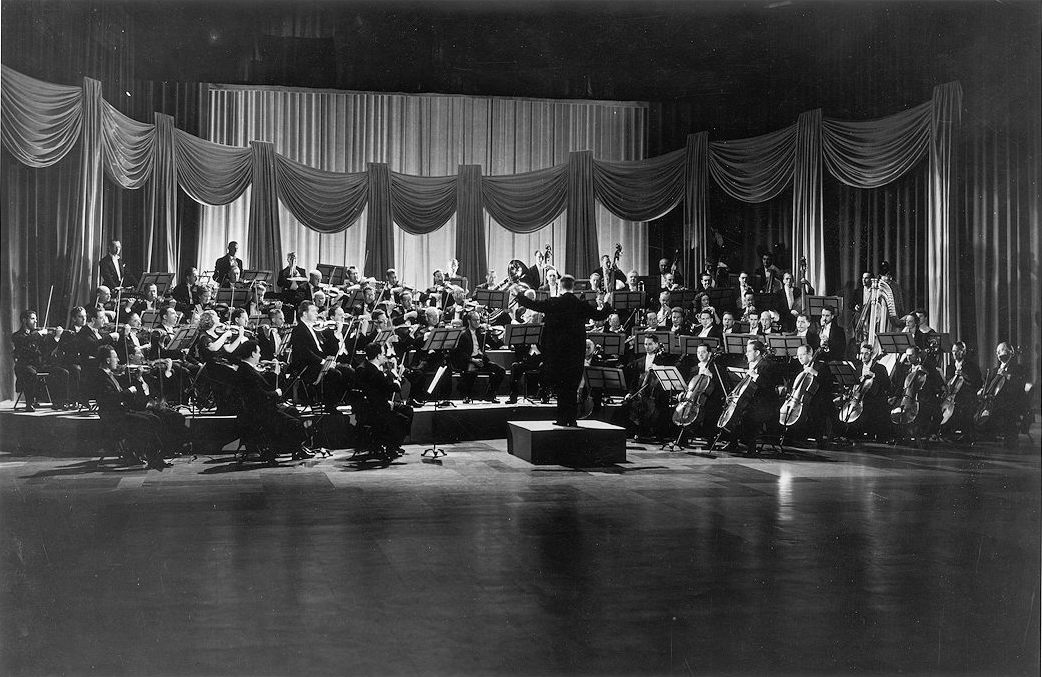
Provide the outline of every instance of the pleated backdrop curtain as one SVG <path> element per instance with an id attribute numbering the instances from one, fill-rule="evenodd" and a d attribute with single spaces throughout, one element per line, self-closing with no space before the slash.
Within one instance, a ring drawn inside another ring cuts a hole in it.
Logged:
<path id="1" fill-rule="evenodd" d="M 571 151 L 590 151 L 600 162 L 641 159 L 644 151 L 644 106 L 635 104 L 543 101 L 428 95 L 404 95 L 212 86 L 207 111 L 209 140 L 218 144 L 241 147 L 256 139 L 273 142 L 282 252 L 294 251 L 309 268 L 318 263 L 366 265 L 367 274 L 380 274 L 391 261 L 407 283 L 426 284 L 434 268 L 444 269 L 452 256 L 461 260 L 461 271 L 473 280 L 481 279 L 490 265 L 503 275 L 505 263 L 513 257 L 528 261 L 549 242 L 558 254 L 566 250 Z M 585 275 L 600 253 L 609 252 L 616 241 L 624 246 L 623 266 L 646 269 L 646 228 L 617 216 L 595 201 L 572 233 L 588 251 L 578 273 Z M 199 243 L 199 261 L 207 268 L 223 251 L 228 240 L 246 238 L 243 219 L 252 196 L 249 189 L 223 207 L 204 208 Z M 589 190 L 572 195 L 593 195 L 594 164 L 577 160 L 575 179 Z M 461 228 L 460 219 L 466 209 L 467 224 Z"/>

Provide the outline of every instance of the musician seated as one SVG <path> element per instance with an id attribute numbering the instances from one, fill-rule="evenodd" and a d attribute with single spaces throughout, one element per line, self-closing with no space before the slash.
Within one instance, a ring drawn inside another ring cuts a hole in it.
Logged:
<path id="1" fill-rule="evenodd" d="M 661 288 L 666 289 L 673 284 L 682 286 L 685 283 L 683 277 L 679 271 L 672 271 L 672 262 L 666 258 L 661 258 L 658 263 L 658 270 Z M 667 280 L 666 275 L 673 276 Z"/>
<path id="2" fill-rule="evenodd" d="M 918 414 L 909 423 L 894 423 L 898 435 L 914 439 L 920 444 L 927 437 L 936 432 L 939 425 L 941 396 L 944 386 L 942 378 L 935 368 L 927 367 L 924 361 L 924 352 L 913 346 L 906 349 L 902 359 L 895 368 L 892 395 L 890 401 L 892 420 L 896 416 L 898 409 L 905 411 L 912 402 L 918 407 Z"/>
<path id="3" fill-rule="evenodd" d="M 682 375 L 687 376 L 689 387 L 691 383 L 697 376 L 702 375 L 709 378 L 710 382 L 705 391 L 705 400 L 700 418 L 691 432 L 697 436 L 708 438 L 716 434 L 716 424 L 724 407 L 725 393 L 717 359 L 706 344 L 700 344 L 696 347 L 695 362 L 687 374 L 682 371 Z"/>
<path id="4" fill-rule="evenodd" d="M 327 294 L 322 290 L 318 290 L 313 293 L 311 300 L 315 304 L 319 319 L 326 319 L 330 309 Z"/>
<path id="5" fill-rule="evenodd" d="M 365 361 L 356 373 L 358 386 L 364 397 L 361 408 L 357 413 L 360 424 L 370 426 L 375 443 L 398 455 L 404 453 L 401 446 L 406 436 L 410 433 L 413 416 L 413 408 L 400 403 L 391 404 L 395 394 L 401 392 L 401 378 L 396 371 L 396 360 L 387 356 L 382 345 L 373 343 L 365 347 Z"/>
<path id="6" fill-rule="evenodd" d="M 131 312 L 127 318 L 125 324 L 121 325 L 118 331 L 119 337 L 114 346 L 118 355 L 122 355 L 126 364 L 142 364 L 145 360 L 149 347 L 148 343 L 143 342 L 140 335 L 142 328 L 140 316 L 135 312 Z"/>
<path id="7" fill-rule="evenodd" d="M 116 304 L 112 297 L 109 287 L 102 285 L 95 290 L 95 307 L 103 310 L 107 316 L 109 321 L 114 321 L 116 317 Z"/>
<path id="8" fill-rule="evenodd" d="M 534 389 L 543 404 L 549 403 L 550 397 L 550 391 L 545 385 L 548 381 L 543 375 L 545 360 L 542 346 L 538 344 L 519 344 L 514 347 L 514 354 L 510 372 L 510 393 L 506 404 L 513 404 L 517 402 L 522 380 L 524 377 L 526 384 L 525 396 Z M 523 324 L 540 324 L 544 321 L 542 314 L 531 309 L 523 309 L 523 314 L 521 320 Z M 535 292 L 529 289 L 525 295 L 531 299 L 535 299 Z"/>
<path id="9" fill-rule="evenodd" d="M 160 470 L 169 465 L 162 459 L 181 452 L 188 447 L 189 434 L 184 417 L 179 413 L 150 399 L 143 383 L 139 380 L 125 387 L 117 378 L 119 362 L 116 352 L 109 344 L 98 347 L 96 358 L 94 394 L 98 404 L 99 415 L 104 425 L 114 427 L 133 445 L 143 445 L 147 467 Z"/>
<path id="10" fill-rule="evenodd" d="M 244 289 L 247 287 L 242 280 L 242 270 L 237 266 L 231 266 L 223 278 L 219 282 L 221 288 Z"/>
<path id="11" fill-rule="evenodd" d="M 683 286 L 676 281 L 676 275 L 673 273 L 667 273 L 664 277 L 663 289 L 667 291 L 675 291 L 682 290 Z"/>
<path id="12" fill-rule="evenodd" d="M 267 285 L 264 281 L 257 281 L 250 289 L 243 306 L 247 311 L 249 315 L 254 317 L 266 314 L 269 308 L 274 306 L 281 307 L 283 301 L 279 300 L 269 300 Z"/>
<path id="13" fill-rule="evenodd" d="M 802 338 L 813 350 L 817 350 L 820 346 L 820 339 L 815 327 L 811 322 L 809 316 L 805 313 L 800 313 L 796 316 L 795 325 L 795 331 L 792 335 Z"/>
<path id="14" fill-rule="evenodd" d="M 1018 425 L 1025 408 L 1024 393 L 1025 379 L 1023 369 L 1015 360 L 1015 351 L 1009 343 L 1003 342 L 996 347 L 997 366 L 989 370 L 983 386 L 977 393 L 980 403 L 979 409 L 987 410 L 987 417 L 979 420 L 977 432 L 987 435 L 992 435 L 1002 438 L 1006 447 L 1011 448 L 1016 446 L 1019 432 Z"/>
<path id="15" fill-rule="evenodd" d="M 216 313 L 212 311 L 205 311 L 200 319 L 198 336 L 194 345 L 194 357 L 206 367 L 195 385 L 202 399 L 207 400 L 211 394 L 218 413 L 224 415 L 238 412 L 238 408 L 241 403 L 235 397 L 235 370 L 233 362 L 233 354 L 246 339 L 244 325 L 235 320 L 228 324 L 219 324 Z M 232 316 L 245 317 L 245 312 L 241 309 L 234 309 Z"/>
<path id="16" fill-rule="evenodd" d="M 392 310 L 390 314 L 392 323 L 397 327 L 419 324 L 423 324 L 425 320 L 420 308 L 414 305 L 412 291 L 405 290 L 400 293 L 398 302 Z"/>
<path id="17" fill-rule="evenodd" d="M 771 310 L 765 310 L 760 312 L 758 318 L 759 326 L 755 333 L 763 335 L 778 333 L 780 329 L 779 325 L 780 315 L 777 311 Z"/>
<path id="18" fill-rule="evenodd" d="M 141 314 L 146 311 L 159 311 L 164 303 L 158 294 L 158 288 L 156 284 L 148 284 L 145 289 L 144 296 L 132 301 L 129 306 L 129 312 Z"/>
<path id="19" fill-rule="evenodd" d="M 109 322 L 108 316 L 104 310 L 96 306 L 85 307 L 86 323 L 78 333 L 79 351 L 83 373 L 93 373 L 97 364 L 97 352 L 101 345 L 112 345 L 118 338 L 113 326 Z"/>
<path id="20" fill-rule="evenodd" d="M 488 374 L 489 382 L 484 401 L 499 403 L 496 395 L 498 387 L 505 377 L 505 370 L 497 364 L 491 361 L 485 353 L 483 349 L 498 347 L 499 342 L 488 335 L 488 328 L 482 328 L 477 311 L 470 311 L 465 317 L 464 331 L 450 357 L 452 367 L 461 373 L 459 389 L 465 403 L 470 403 L 473 398 L 473 388 L 478 374 Z"/>
<path id="21" fill-rule="evenodd" d="M 738 439 L 748 454 L 756 454 L 756 439 L 763 434 L 773 435 L 778 425 L 778 413 L 781 405 L 782 377 L 781 370 L 768 358 L 765 344 L 759 340 L 749 340 L 746 345 L 747 375 L 756 387 L 751 388 L 748 403 L 738 421 L 732 421 L 728 429 L 736 430 Z"/>
<path id="22" fill-rule="evenodd" d="M 263 324 L 258 327 L 257 340 L 261 350 L 261 360 L 269 361 L 273 360 L 282 353 L 283 346 L 288 340 L 288 336 L 283 336 L 282 330 L 286 325 L 283 310 L 279 307 L 270 307 L 267 313 L 269 324 Z"/>
<path id="23" fill-rule="evenodd" d="M 655 311 L 646 311 L 643 324 L 641 326 L 646 330 L 654 330 L 658 329 L 660 325 L 659 318 L 659 314 Z"/>
<path id="24" fill-rule="evenodd" d="M 668 326 L 670 319 L 670 315 L 672 308 L 670 295 L 668 291 L 661 291 L 658 298 L 659 306 L 657 316 L 656 325 L 665 327 Z"/>
<path id="25" fill-rule="evenodd" d="M 68 372 L 68 408 L 74 408 L 76 402 L 86 402 L 89 398 L 89 389 L 83 387 L 83 369 L 81 363 L 79 333 L 86 324 L 86 310 L 81 306 L 75 306 L 70 313 L 71 322 L 70 327 L 63 332 L 53 354 L 55 363 Z"/>
<path id="26" fill-rule="evenodd" d="M 963 341 L 955 341 L 951 349 L 951 360 L 948 365 L 944 377 L 946 385 L 946 402 L 950 399 L 949 405 L 953 407 L 951 415 L 941 427 L 941 433 L 955 438 L 960 441 L 974 441 L 974 418 L 977 400 L 976 394 L 983 384 L 983 378 L 979 366 L 967 356 L 967 344 Z M 951 390 L 958 384 L 958 390 L 952 394 Z"/>
<path id="27" fill-rule="evenodd" d="M 489 269 L 485 277 L 484 281 L 476 286 L 476 289 L 495 289 L 498 285 L 496 271 L 493 269 Z"/>
<path id="28" fill-rule="evenodd" d="M 652 366 L 673 366 L 675 359 L 664 350 L 656 335 L 650 334 L 643 337 L 644 354 L 640 355 L 628 364 L 624 369 L 626 380 L 630 387 L 629 392 L 620 408 L 613 417 L 613 423 L 625 427 L 628 434 L 643 439 L 657 439 L 665 435 L 670 416 L 664 414 L 668 409 L 668 397 L 655 380 L 652 371 Z"/>
<path id="29" fill-rule="evenodd" d="M 396 269 L 392 268 L 388 268 L 385 272 L 385 286 L 386 292 L 393 300 L 395 304 L 401 303 L 401 295 L 409 289 L 400 282 Z"/>
<path id="30" fill-rule="evenodd" d="M 61 326 L 45 333 L 37 325 L 37 313 L 32 310 L 26 310 L 21 313 L 21 328 L 11 336 L 15 375 L 17 379 L 16 390 L 22 391 L 27 411 L 34 411 L 38 404 L 37 396 L 38 392 L 39 372 L 49 373 L 46 384 L 52 399 L 52 408 L 58 410 L 66 408 L 69 398 L 69 372 L 59 364 L 55 354 L 65 330 Z"/>
<path id="31" fill-rule="evenodd" d="M 284 394 L 281 388 L 271 386 L 265 377 L 264 371 L 260 365 L 262 351 L 257 341 L 249 339 L 240 344 L 235 353 L 239 365 L 236 371 L 236 390 L 242 401 L 242 407 L 238 415 L 241 423 L 248 429 L 257 429 L 271 441 L 271 446 L 260 459 L 274 465 L 276 454 L 291 454 L 294 460 L 309 459 L 314 455 L 305 447 L 307 436 L 298 411 L 284 402 Z M 276 377 L 281 366 L 275 362 Z"/>
<path id="32" fill-rule="evenodd" d="M 432 274 L 432 283 L 423 293 L 422 300 L 429 305 L 434 305 L 439 308 L 445 308 L 455 287 L 446 281 L 443 271 L 436 269 Z"/>
<path id="33" fill-rule="evenodd" d="M 342 288 L 345 291 L 360 289 L 362 286 L 362 280 L 361 275 L 356 266 L 351 265 L 345 269 L 345 279 Z"/>
<path id="34" fill-rule="evenodd" d="M 316 269 L 308 272 L 308 281 L 297 289 L 297 306 L 303 300 L 313 301 L 314 294 L 321 291 L 322 283 L 322 273 Z"/>
<path id="35" fill-rule="evenodd" d="M 688 335 L 692 335 L 692 330 L 688 322 L 685 310 L 681 306 L 677 306 L 670 309 L 669 316 L 669 332 L 675 336 Z"/>
<path id="36" fill-rule="evenodd" d="M 697 316 L 699 325 L 693 329 L 692 333 L 696 336 L 704 338 L 716 338 L 722 342 L 723 333 L 721 327 L 714 322 L 713 310 L 710 308 L 700 310 Z M 732 326 L 733 324 L 733 315 L 732 317 Z"/>
<path id="37" fill-rule="evenodd" d="M 194 267 L 189 267 L 185 269 L 178 285 L 174 286 L 169 293 L 174 300 L 176 310 L 184 315 L 191 313 L 193 308 L 199 303 L 198 296 L 199 291 L 197 286 L 198 278 L 198 270 Z"/>
<path id="38" fill-rule="evenodd" d="M 591 290 L 598 290 L 602 289 L 602 278 L 601 274 L 597 272 L 592 272 L 588 279 Z"/>
<path id="39" fill-rule="evenodd" d="M 298 376 L 308 389 L 321 391 L 321 398 L 327 412 L 334 412 L 355 379 L 353 371 L 347 364 L 336 364 L 335 358 L 326 356 L 315 326 L 319 323 L 318 310 L 312 301 L 302 301 L 297 309 L 298 321 L 290 338 L 292 354 L 290 364 L 290 371 Z"/>
<path id="40" fill-rule="evenodd" d="M 847 424 L 847 437 L 857 434 L 869 435 L 877 440 L 887 439 L 892 425 L 889 416 L 889 395 L 891 388 L 891 380 L 885 367 L 874 360 L 874 351 L 872 345 L 865 343 L 860 345 L 858 359 L 855 367 L 859 369 L 860 374 L 859 385 L 852 387 L 860 393 L 847 392 L 841 401 L 840 422 Z M 841 405 L 850 400 L 850 394 L 860 397 L 862 412 L 858 420 L 849 423 L 843 420 L 844 411 Z"/>
<path id="41" fill-rule="evenodd" d="M 785 397 L 791 396 L 795 388 L 801 384 L 800 374 L 805 374 L 805 378 L 812 378 L 816 388 L 812 396 L 800 401 L 803 411 L 798 423 L 790 427 L 787 432 L 787 439 L 814 438 L 819 448 L 823 448 L 831 436 L 835 412 L 832 401 L 833 380 L 826 364 L 816 359 L 813 347 L 803 343 L 797 350 L 796 360 L 797 364 L 797 372 L 792 378 L 787 379 Z"/>

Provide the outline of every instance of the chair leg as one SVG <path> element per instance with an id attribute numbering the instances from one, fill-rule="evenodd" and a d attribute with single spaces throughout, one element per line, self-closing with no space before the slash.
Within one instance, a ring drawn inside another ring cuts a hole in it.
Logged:
<path id="1" fill-rule="evenodd" d="M 16 395 L 16 399 L 14 403 L 12 410 L 15 411 L 17 410 L 19 402 L 22 400 L 23 394 L 20 390 Z"/>

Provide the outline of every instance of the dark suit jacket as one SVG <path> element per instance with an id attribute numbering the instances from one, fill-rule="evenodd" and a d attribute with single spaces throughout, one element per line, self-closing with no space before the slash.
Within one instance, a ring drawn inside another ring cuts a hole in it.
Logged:
<path id="1" fill-rule="evenodd" d="M 170 295 L 175 301 L 175 307 L 178 312 L 187 313 L 199 302 L 199 288 L 195 285 L 190 286 L 182 282 L 170 290 Z"/>
<path id="2" fill-rule="evenodd" d="M 380 369 L 367 360 L 356 371 L 357 385 L 364 395 L 369 406 L 375 410 L 390 410 L 390 401 L 394 394 L 400 390 L 399 386 Z"/>
<path id="3" fill-rule="evenodd" d="M 260 325 L 257 331 L 257 341 L 261 351 L 261 360 L 271 360 L 275 358 L 276 347 L 274 335 L 278 333 L 277 329 L 270 325 Z"/>
<path id="4" fill-rule="evenodd" d="M 820 338 L 814 324 L 807 330 L 807 335 L 804 337 L 807 344 L 811 346 L 816 351 L 820 346 Z M 795 331 L 790 335 L 796 336 Z M 830 356 L 828 359 L 837 359 Z"/>
<path id="5" fill-rule="evenodd" d="M 829 340 L 824 344 L 822 344 L 823 352 L 827 353 L 822 357 L 830 361 L 846 359 L 847 337 L 843 328 L 833 321 L 830 331 Z M 819 327 L 819 344 L 821 339 Z M 827 344 L 827 350 L 824 349 Z"/>
<path id="6" fill-rule="evenodd" d="M 322 347 L 312 336 L 312 332 L 303 322 L 299 322 L 294 328 L 290 338 L 292 354 L 290 364 L 293 369 L 311 368 L 316 369 L 320 367 L 325 357 Z M 318 341 L 322 341 L 321 335 L 316 332 Z"/>
<path id="7" fill-rule="evenodd" d="M 474 346 L 470 331 L 465 329 L 460 338 L 456 346 L 450 354 L 450 363 L 454 369 L 461 370 L 466 369 L 469 360 L 473 352 Z M 485 339 L 485 350 L 497 348 L 498 342 L 491 337 L 485 337 L 485 332 L 479 330 L 476 332 L 479 345 Z"/>
<path id="8" fill-rule="evenodd" d="M 97 338 L 89 326 L 83 326 L 77 334 L 78 345 L 78 351 L 81 367 L 86 370 L 96 365 L 97 352 L 101 345 L 108 343 L 111 344 L 110 338 L 106 335 L 102 335 L 101 340 Z"/>
<path id="9" fill-rule="evenodd" d="M 624 372 L 630 392 L 634 392 L 640 388 L 647 371 L 645 367 L 646 355 L 642 354 L 629 362 L 624 368 Z M 653 365 L 658 366 L 672 366 L 676 364 L 675 356 L 668 353 L 662 350 L 653 358 Z"/>
<path id="10" fill-rule="evenodd" d="M 227 253 L 215 261 L 213 280 L 218 284 L 222 284 L 227 276 L 231 266 Z M 243 261 L 237 257 L 235 259 L 236 267 L 243 271 Z"/>
<path id="11" fill-rule="evenodd" d="M 242 414 L 250 420 L 269 419 L 275 414 L 279 397 L 275 391 L 261 373 L 248 364 L 244 363 L 239 365 L 236 371 L 236 379 L 243 402 Z"/>
<path id="12" fill-rule="evenodd" d="M 118 268 L 114 263 L 110 255 L 105 255 L 99 262 L 99 266 L 101 283 L 111 289 L 122 286 L 125 276 L 125 265 L 121 257 Z"/>
<path id="13" fill-rule="evenodd" d="M 968 359 L 964 359 L 962 366 L 962 374 L 965 382 L 959 392 L 958 399 L 961 400 L 968 396 L 972 398 L 983 383 L 983 378 L 980 369 L 976 363 Z M 954 376 L 956 372 L 956 367 L 954 359 L 949 362 L 944 377 L 947 384 Z"/>
<path id="14" fill-rule="evenodd" d="M 547 361 L 552 369 L 561 365 L 574 366 L 571 362 L 578 360 L 580 368 L 585 350 L 586 331 L 585 326 L 588 320 L 604 320 L 614 311 L 607 304 L 600 311 L 571 293 L 564 293 L 559 296 L 540 301 L 529 299 L 522 294 L 517 297 L 519 306 L 532 309 L 544 314 L 543 343 L 546 349 Z"/>
<path id="15" fill-rule="evenodd" d="M 722 342 L 722 338 L 723 334 L 721 325 L 714 324 L 710 328 L 707 336 L 718 339 Z M 694 325 L 690 327 L 689 335 L 698 336 L 702 333 L 702 325 Z"/>
<path id="16" fill-rule="evenodd" d="M 292 277 L 301 277 L 306 278 L 308 277 L 304 270 L 297 266 L 293 266 L 292 268 L 286 267 L 279 272 L 276 283 L 280 291 L 288 291 L 291 283 L 287 281 L 287 278 Z M 300 283 L 298 289 L 302 286 L 307 283 Z"/>

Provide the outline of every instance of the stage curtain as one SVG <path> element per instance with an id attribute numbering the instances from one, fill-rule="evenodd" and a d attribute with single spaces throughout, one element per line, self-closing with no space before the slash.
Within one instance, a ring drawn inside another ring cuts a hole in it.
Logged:
<path id="1" fill-rule="evenodd" d="M 83 92 L 83 117 L 80 166 L 77 195 L 80 219 L 64 224 L 68 229 L 64 236 L 67 246 L 59 259 L 59 269 L 65 271 L 65 279 L 59 289 L 71 301 L 70 306 L 82 305 L 90 299 L 95 281 L 99 279 L 96 267 L 107 246 L 104 235 L 103 182 L 101 124 L 103 100 L 101 94 L 101 82 L 84 77 Z"/>
<path id="2" fill-rule="evenodd" d="M 710 251 L 707 239 L 707 215 L 706 198 L 708 170 L 708 132 L 702 132 L 688 135 L 685 150 L 684 218 L 683 223 L 684 269 L 692 274 L 700 270 L 708 260 Z"/>
<path id="3" fill-rule="evenodd" d="M 351 227 L 364 211 L 368 198 L 368 172 L 340 173 L 317 169 L 294 161 L 275 153 L 275 172 L 279 200 L 301 223 L 313 230 L 323 233 L 336 233 Z"/>
<path id="4" fill-rule="evenodd" d="M 904 175 L 925 156 L 929 145 L 932 102 L 926 103 L 881 119 L 862 121 L 843 121 L 827 118 L 822 122 L 821 146 L 825 164 L 832 176 L 847 185 L 858 188 L 876 188 L 891 182 Z"/>
<path id="5" fill-rule="evenodd" d="M 958 326 L 957 309 L 953 278 L 957 269 L 954 261 L 952 196 L 956 143 L 962 112 L 962 89 L 958 82 L 951 82 L 934 88 L 930 129 L 929 224 L 927 235 L 927 262 L 930 273 L 928 293 L 928 309 L 931 325 L 945 329 Z"/>
<path id="6" fill-rule="evenodd" d="M 231 203 L 245 192 L 253 177 L 253 151 L 250 147 L 241 148 L 223 145 L 204 140 L 179 130 L 174 131 L 174 154 L 178 185 L 193 199 L 205 205 L 223 205 Z"/>
<path id="7" fill-rule="evenodd" d="M 505 176 L 483 176 L 481 188 L 484 207 L 497 223 L 513 233 L 529 233 L 540 230 L 555 220 L 567 207 L 569 191 L 568 165 L 563 164 L 544 169 Z"/>
<path id="8" fill-rule="evenodd" d="M 482 177 L 480 165 L 460 165 L 458 170 L 457 193 L 457 206 L 455 252 L 460 265 L 460 271 L 471 278 L 471 287 L 481 283 L 483 274 L 487 271 L 488 265 L 485 233 L 486 229 L 485 213 L 482 206 Z"/>
<path id="9" fill-rule="evenodd" d="M 821 140 L 822 130 L 822 111 L 819 109 L 802 113 L 797 121 L 797 141 L 795 169 L 793 183 L 793 204 L 792 215 L 793 221 L 791 241 L 792 249 L 791 264 L 793 271 L 797 272 L 801 258 L 806 258 L 808 266 L 808 280 L 815 290 L 826 290 L 824 258 L 822 204 Z"/>
<path id="10" fill-rule="evenodd" d="M 155 155 L 155 125 L 138 122 L 123 114 L 106 102 L 101 101 L 101 132 L 102 158 L 105 175 L 124 189 L 137 189 L 143 186 L 152 174 Z"/>
<path id="11" fill-rule="evenodd" d="M 632 221 L 645 221 L 660 217 L 674 208 L 684 196 L 684 188 L 686 149 L 682 149 L 648 159 L 619 162 L 593 160 L 593 172 L 596 197 L 609 211 L 624 219 Z"/>
<path id="12" fill-rule="evenodd" d="M 597 267 L 599 262 L 595 207 L 595 193 L 593 173 L 593 151 L 577 151 L 570 154 L 568 166 L 568 204 L 566 216 L 566 256 L 565 269 L 578 277 L 587 275 Z"/>
<path id="13" fill-rule="evenodd" d="M 386 269 L 393 266 L 394 240 L 392 227 L 393 219 L 393 210 L 390 186 L 390 169 L 386 163 L 369 163 L 368 168 L 369 193 L 368 216 L 366 227 L 366 243 L 367 247 L 362 268 L 364 275 L 381 279 Z"/>
<path id="14" fill-rule="evenodd" d="M 763 202 L 774 198 L 789 186 L 793 178 L 798 127 L 794 124 L 777 131 L 751 138 L 709 143 L 709 169 L 717 184 L 734 199 L 749 202 Z"/>
<path id="15" fill-rule="evenodd" d="M 457 176 L 414 176 L 390 172 L 390 197 L 394 222 L 404 231 L 413 235 L 427 234 L 442 228 L 457 210 Z"/>
<path id="16" fill-rule="evenodd" d="M 0 70 L 4 84 L 0 90 L 0 137 L 5 147 L 23 164 L 33 167 L 46 167 L 58 162 L 73 148 L 80 139 L 83 114 L 83 88 L 59 85 L 40 81 L 3 66 Z"/>
<path id="17" fill-rule="evenodd" d="M 248 229 L 246 239 L 246 248 L 247 256 L 242 263 L 249 269 L 273 272 L 279 270 L 282 259 L 280 230 L 275 168 L 275 155 L 272 143 L 257 141 L 252 141 L 251 145 L 253 156 L 253 177 L 251 189 Z"/>
<path id="18" fill-rule="evenodd" d="M 155 112 L 155 151 L 152 178 L 148 185 L 148 223 L 144 237 L 145 271 L 173 271 L 180 277 L 179 263 L 181 231 L 177 223 L 177 179 L 174 155 L 174 117 Z"/>

